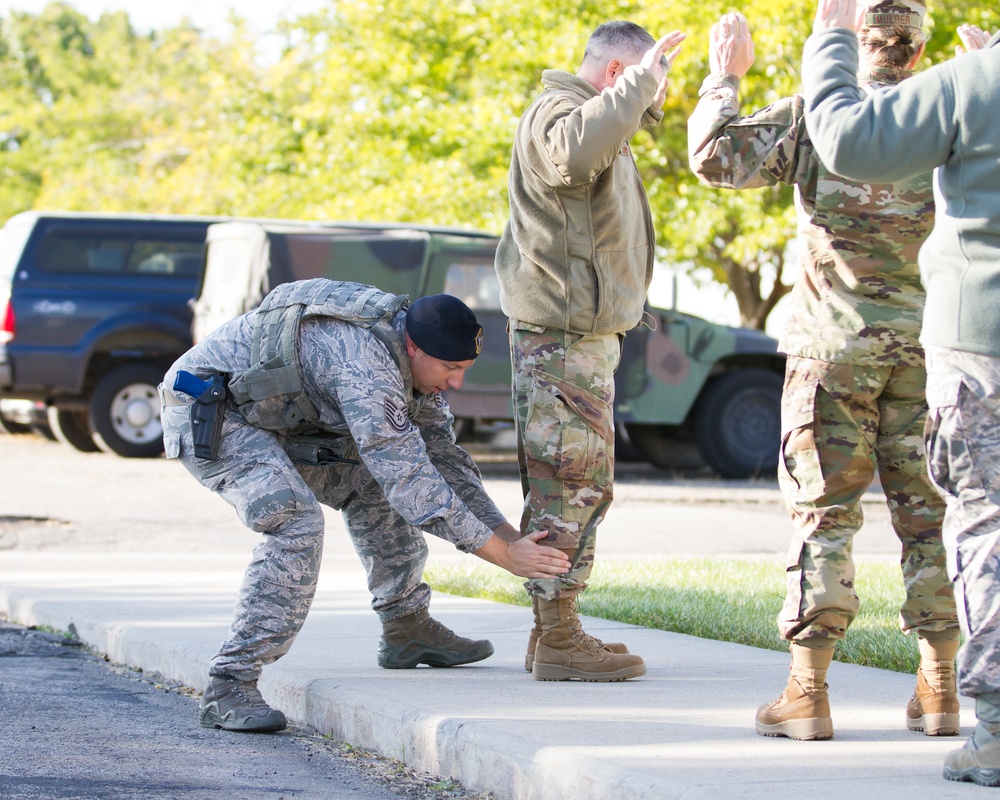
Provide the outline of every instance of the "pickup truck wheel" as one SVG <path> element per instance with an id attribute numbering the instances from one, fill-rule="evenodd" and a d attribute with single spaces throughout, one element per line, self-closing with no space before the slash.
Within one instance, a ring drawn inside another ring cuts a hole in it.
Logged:
<path id="1" fill-rule="evenodd" d="M 642 458 L 657 467 L 670 470 L 689 470 L 705 467 L 705 461 L 695 443 L 685 440 L 678 435 L 678 429 L 674 426 L 653 424 L 625 423 L 624 427 L 628 443 Z"/>
<path id="2" fill-rule="evenodd" d="M 745 478 L 757 476 L 771 476 L 776 474 L 781 432 L 780 409 L 783 378 L 778 373 L 762 368 L 744 368 L 714 377 L 706 386 L 698 400 L 694 429 L 699 448 L 709 465 L 724 478 Z"/>
<path id="3" fill-rule="evenodd" d="M 161 412 L 157 387 L 163 376 L 159 368 L 144 364 L 129 364 L 114 368 L 99 380 L 91 396 L 89 418 L 94 440 L 100 449 L 106 452 L 129 458 L 155 458 L 163 452 Z"/>
<path id="4" fill-rule="evenodd" d="M 56 440 L 81 452 L 98 452 L 99 448 L 94 442 L 85 411 L 73 411 L 50 406 L 47 409 L 48 428 Z"/>

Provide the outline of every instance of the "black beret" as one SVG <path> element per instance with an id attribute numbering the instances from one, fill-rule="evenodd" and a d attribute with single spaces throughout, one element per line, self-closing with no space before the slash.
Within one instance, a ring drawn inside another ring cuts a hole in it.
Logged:
<path id="1" fill-rule="evenodd" d="M 475 359 L 482 351 L 483 332 L 473 312 L 458 298 L 444 293 L 420 298 L 411 305 L 406 316 L 406 332 L 417 347 L 429 355 L 440 360 L 459 362 Z"/>

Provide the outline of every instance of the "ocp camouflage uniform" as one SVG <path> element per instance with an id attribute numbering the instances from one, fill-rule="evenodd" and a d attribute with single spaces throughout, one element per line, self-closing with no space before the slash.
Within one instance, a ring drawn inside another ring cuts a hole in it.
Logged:
<path id="1" fill-rule="evenodd" d="M 520 465 L 526 500 L 521 532 L 550 531 L 545 544 L 565 549 L 572 560 L 571 571 L 560 579 L 533 579 L 527 586 L 530 594 L 550 600 L 572 596 L 583 590 L 593 562 L 596 527 L 611 504 L 614 459 L 613 410 L 613 373 L 620 357 L 621 337 L 639 324 L 653 270 L 655 232 L 647 198 L 628 142 L 638 130 L 660 122 L 663 110 L 651 106 L 659 82 L 652 71 L 635 64 L 626 68 L 614 87 L 601 92 L 582 77 L 559 70 L 543 71 L 543 90 L 518 122 L 508 178 L 511 214 L 497 249 L 496 266 L 502 308 L 510 320 L 513 378 L 512 393 L 523 456 Z"/>
<path id="2" fill-rule="evenodd" d="M 738 81 L 734 75 L 712 75 L 703 83 L 699 105 L 688 123 L 690 166 L 707 183 L 727 189 L 754 188 L 784 183 L 796 186 L 801 273 L 792 293 L 790 315 L 779 344 L 788 357 L 782 404 L 782 453 L 778 477 L 796 532 L 788 555 L 786 600 L 778 621 L 783 637 L 801 643 L 841 639 L 858 611 L 852 555 L 852 538 L 862 524 L 861 500 L 877 470 L 901 546 L 906 599 L 899 615 L 902 629 L 930 640 L 958 637 L 954 594 L 946 572 L 941 533 L 945 505 L 928 478 L 922 437 L 926 416 L 924 353 L 918 341 L 924 298 L 916 256 L 933 223 L 933 197 L 929 175 L 891 185 L 852 182 L 829 172 L 816 156 L 805 126 L 802 97 L 787 97 L 750 116 L 738 119 Z M 868 92 L 910 74 L 877 70 L 859 79 Z"/>
<path id="3" fill-rule="evenodd" d="M 303 387 L 317 414 L 311 425 L 274 425 L 272 430 L 249 424 L 232 396 L 228 399 L 218 461 L 194 457 L 188 397 L 162 388 L 164 440 L 167 458 L 178 458 L 200 482 L 232 504 L 244 525 L 262 534 L 244 578 L 229 637 L 210 664 L 211 675 L 238 675 L 241 680 L 256 680 L 264 666 L 286 653 L 304 621 L 316 589 L 324 534 L 323 504 L 340 510 L 366 572 L 374 610 L 384 622 L 428 606 L 431 591 L 421 577 L 428 550 L 421 531 L 438 535 L 466 553 L 480 549 L 505 519 L 486 494 L 475 462 L 455 443 L 448 404 L 437 394 L 413 394 L 407 360 L 398 360 L 372 330 L 325 316 L 303 318 L 296 337 Z M 179 369 L 203 378 L 213 373 L 238 374 L 250 368 L 254 326 L 257 310 L 222 326 L 177 361 L 165 376 L 164 387 L 172 387 Z M 319 435 L 329 454 L 348 460 L 319 466 L 294 460 Z M 400 309 L 390 321 L 401 338 L 406 310 Z"/>
<path id="4" fill-rule="evenodd" d="M 519 455 L 525 487 L 525 503 L 521 530 L 547 530 L 546 544 L 566 551 L 571 559 L 571 570 L 558 578 L 532 580 L 525 585 L 530 594 L 548 599 L 572 596 L 584 590 L 594 562 L 597 529 L 613 499 L 614 447 L 614 372 L 620 357 L 619 335 L 583 335 L 511 321 L 514 409 L 519 431 Z"/>

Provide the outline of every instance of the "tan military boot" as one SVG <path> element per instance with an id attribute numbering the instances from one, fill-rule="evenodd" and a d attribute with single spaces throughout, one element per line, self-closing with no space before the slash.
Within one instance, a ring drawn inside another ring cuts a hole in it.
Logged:
<path id="1" fill-rule="evenodd" d="M 576 611 L 576 597 L 548 601 L 539 597 L 537 601 L 541 630 L 535 647 L 532 673 L 536 680 L 557 681 L 574 679 L 595 682 L 620 681 L 645 675 L 645 666 L 642 658 L 636 655 L 614 653 L 583 631 Z"/>
<path id="2" fill-rule="evenodd" d="M 959 713 L 960 707 L 956 686 L 955 657 L 959 647 L 958 640 L 930 641 L 922 638 L 917 640 L 921 658 L 917 674 L 916 689 L 906 708 L 906 723 L 909 730 L 922 731 L 929 736 L 945 736 L 958 735 L 960 731 Z"/>
<path id="3" fill-rule="evenodd" d="M 529 634 L 529 639 L 525 659 L 525 670 L 532 673 L 536 645 L 538 640 L 542 633 L 542 628 L 538 608 L 537 598 L 532 596 L 531 601 L 534 620 L 534 625 Z M 594 637 L 590 637 L 597 641 L 600 646 L 616 654 L 626 654 L 629 652 L 627 646 L 623 643 L 606 643 Z M 583 636 L 589 636 L 589 634 L 584 633 Z"/>
<path id="4" fill-rule="evenodd" d="M 784 736 L 798 740 L 822 740 L 832 738 L 833 732 L 826 681 L 826 674 L 833 658 L 834 648 L 810 648 L 792 643 L 790 649 L 792 660 L 789 680 L 781 696 L 775 702 L 762 704 L 756 713 L 755 726 L 757 733 L 766 736 Z"/>

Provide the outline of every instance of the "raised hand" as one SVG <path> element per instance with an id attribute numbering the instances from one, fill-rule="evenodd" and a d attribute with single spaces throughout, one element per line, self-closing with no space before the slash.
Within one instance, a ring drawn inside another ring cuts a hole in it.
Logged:
<path id="1" fill-rule="evenodd" d="M 983 49 L 992 35 L 973 24 L 963 24 L 958 26 L 957 33 L 961 41 L 963 46 L 956 46 L 956 55 L 960 55 L 971 52 Z"/>
<path id="2" fill-rule="evenodd" d="M 819 0 L 813 27 L 813 34 L 836 28 L 847 28 L 856 32 L 860 31 L 863 26 L 863 22 L 866 6 L 859 6 L 856 0 Z"/>
<path id="3" fill-rule="evenodd" d="M 660 39 L 646 52 L 638 65 L 651 71 L 658 77 L 659 83 L 651 107 L 659 109 L 663 105 L 669 83 L 668 76 L 669 69 L 679 53 L 680 43 L 686 38 L 686 34 L 679 31 L 673 31 Z"/>
<path id="4" fill-rule="evenodd" d="M 709 46 L 709 63 L 712 73 L 730 73 L 742 78 L 754 62 L 754 47 L 745 16 L 740 13 L 726 13 L 711 27 Z"/>

